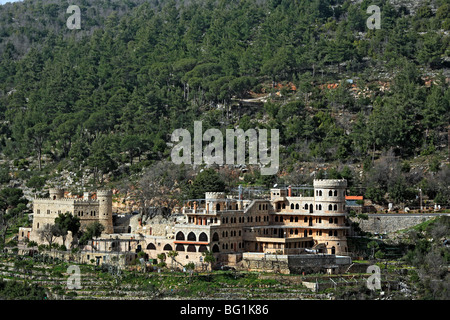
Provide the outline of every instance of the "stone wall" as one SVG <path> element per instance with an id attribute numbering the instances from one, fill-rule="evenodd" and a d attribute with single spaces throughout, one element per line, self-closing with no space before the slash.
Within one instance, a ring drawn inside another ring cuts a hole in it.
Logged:
<path id="1" fill-rule="evenodd" d="M 372 233 L 384 234 L 385 233 L 391 233 L 400 230 L 412 227 L 416 225 L 424 222 L 428 220 L 436 217 L 436 215 L 418 214 L 369 214 L 368 220 L 360 220 L 356 218 L 349 218 L 350 221 L 359 223 L 360 228 L 364 231 Z"/>
<path id="2" fill-rule="evenodd" d="M 285 274 L 293 274 L 312 273 L 328 271 L 331 269 L 335 270 L 339 272 L 348 268 L 351 263 L 351 258 L 346 256 L 339 256 L 328 254 L 323 254 L 279 255 L 275 255 L 259 253 L 243 253 L 242 261 L 239 263 L 239 267 L 252 271 L 279 272 Z"/>

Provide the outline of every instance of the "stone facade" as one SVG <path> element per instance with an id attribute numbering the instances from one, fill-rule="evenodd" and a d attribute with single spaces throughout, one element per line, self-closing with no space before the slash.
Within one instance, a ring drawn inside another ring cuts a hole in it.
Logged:
<path id="1" fill-rule="evenodd" d="M 131 253 L 136 258 L 138 252 L 143 251 L 147 259 L 156 259 L 162 252 L 167 255 L 166 263 L 180 268 L 192 261 L 198 268 L 205 267 L 203 255 L 206 251 L 212 252 L 219 264 L 239 266 L 245 253 L 260 253 L 268 255 L 284 256 L 309 255 L 315 256 L 326 255 L 332 256 L 348 254 L 346 235 L 350 228 L 347 220 L 345 204 L 346 180 L 314 180 L 314 186 L 275 188 L 270 190 L 270 197 L 265 199 L 244 199 L 241 192 L 237 198 L 221 192 L 207 192 L 204 199 L 190 200 L 182 209 L 182 215 L 169 217 L 171 222 L 147 224 L 140 220 L 140 216 L 133 216 L 125 233 L 113 233 L 112 216 L 112 200 L 110 192 L 98 191 L 96 197 L 87 194 L 81 199 L 66 199 L 62 190 L 56 189 L 50 191 L 50 199 L 34 199 L 34 217 L 30 240 L 36 239 L 39 229 L 45 225 L 53 223 L 59 213 L 70 212 L 79 216 L 83 227 L 94 221 L 100 221 L 105 227 L 105 234 L 99 239 L 94 240 L 83 250 L 98 258 L 118 250 L 114 243 L 125 245 L 119 251 Z M 179 254 L 173 260 L 167 256 L 173 250 Z M 287 270 L 297 263 L 292 260 L 288 265 Z M 23 230 L 23 234 L 27 234 L 28 230 Z"/>
<path id="2" fill-rule="evenodd" d="M 328 254 L 316 254 L 286 255 L 278 255 L 258 253 L 243 253 L 242 261 L 239 263 L 239 267 L 251 271 L 271 271 L 286 274 L 316 273 L 325 271 L 329 273 L 344 272 L 350 266 L 352 261 L 350 257 L 346 256 L 339 256 Z"/>
<path id="3" fill-rule="evenodd" d="M 347 184 L 345 180 L 314 180 L 314 186 L 307 189 L 290 187 L 270 190 L 270 199 L 245 200 L 241 196 L 234 198 L 226 195 L 222 192 L 206 192 L 205 199 L 189 201 L 182 211 L 187 221 L 173 224 L 174 236 L 172 240 L 167 237 L 146 237 L 148 244 L 144 250 L 152 259 L 161 253 L 174 250 L 178 252 L 177 260 L 181 265 L 189 262 L 202 263 L 202 252 L 209 251 L 214 253 L 218 261 L 224 264 L 237 263 L 242 259 L 242 253 L 248 252 L 291 255 L 318 253 L 334 255 L 348 255 L 346 236 L 350 228 L 347 219 L 345 204 L 345 189 Z M 301 194 L 307 190 L 307 194 Z"/>
<path id="4" fill-rule="evenodd" d="M 375 234 L 375 233 L 382 234 L 395 232 L 400 230 L 409 228 L 426 221 L 432 219 L 436 217 L 436 215 L 418 214 L 370 214 L 367 220 L 362 220 L 355 218 L 351 218 L 355 222 L 359 223 L 361 230 Z"/>
<path id="5" fill-rule="evenodd" d="M 41 243 L 39 232 L 46 224 L 52 225 L 59 214 L 68 212 L 80 218 L 81 228 L 84 228 L 88 225 L 96 221 L 100 222 L 105 228 L 104 233 L 108 234 L 113 233 L 112 212 L 112 193 L 109 191 L 98 191 L 95 196 L 88 193 L 85 193 L 82 199 L 78 198 L 64 198 L 64 190 L 60 189 L 50 189 L 50 198 L 36 198 L 33 202 L 33 223 L 29 238 L 31 240 Z"/>

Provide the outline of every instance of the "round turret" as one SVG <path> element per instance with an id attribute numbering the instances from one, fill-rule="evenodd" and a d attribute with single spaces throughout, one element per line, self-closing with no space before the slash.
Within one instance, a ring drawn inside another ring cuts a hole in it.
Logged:
<path id="1" fill-rule="evenodd" d="M 338 202 L 345 203 L 345 190 L 347 186 L 347 181 L 344 179 L 327 179 L 325 180 L 314 180 L 314 193 L 316 201 L 327 202 Z"/>
<path id="2" fill-rule="evenodd" d="M 112 212 L 112 192 L 108 190 L 101 190 L 97 191 L 97 199 L 99 203 L 99 221 L 105 228 L 104 232 L 107 233 L 113 233 Z"/>
<path id="3" fill-rule="evenodd" d="M 50 199 L 55 200 L 64 198 L 64 190 L 59 188 L 51 188 L 49 189 Z"/>
<path id="4" fill-rule="evenodd" d="M 205 199 L 209 200 L 210 199 L 225 199 L 225 193 L 223 192 L 206 192 L 205 195 Z"/>

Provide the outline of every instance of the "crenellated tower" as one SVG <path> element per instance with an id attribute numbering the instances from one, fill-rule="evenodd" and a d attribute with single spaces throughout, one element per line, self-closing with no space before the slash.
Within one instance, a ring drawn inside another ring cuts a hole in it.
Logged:
<path id="1" fill-rule="evenodd" d="M 109 190 L 98 190 L 97 193 L 97 200 L 99 204 L 99 221 L 105 228 L 104 232 L 107 233 L 113 233 L 112 206 L 112 192 Z"/>

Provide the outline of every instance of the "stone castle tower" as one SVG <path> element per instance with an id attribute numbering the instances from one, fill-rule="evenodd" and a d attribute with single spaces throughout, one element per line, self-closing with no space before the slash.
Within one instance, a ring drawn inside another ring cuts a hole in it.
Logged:
<path id="1" fill-rule="evenodd" d="M 113 228 L 112 205 L 112 191 L 102 190 L 97 191 L 97 196 L 96 200 L 90 193 L 85 192 L 82 198 L 64 198 L 64 189 L 56 188 L 49 189 L 50 198 L 36 198 L 33 202 L 33 225 L 30 239 L 40 242 L 38 235 L 39 231 L 47 224 L 52 225 L 59 214 L 63 214 L 68 212 L 80 219 L 82 229 L 91 223 L 98 222 L 104 226 L 104 233 L 111 234 L 114 232 Z"/>
<path id="2" fill-rule="evenodd" d="M 101 190 L 97 191 L 97 198 L 99 209 L 99 221 L 105 228 L 104 232 L 107 233 L 113 233 L 112 212 L 112 192 L 108 190 Z"/>

